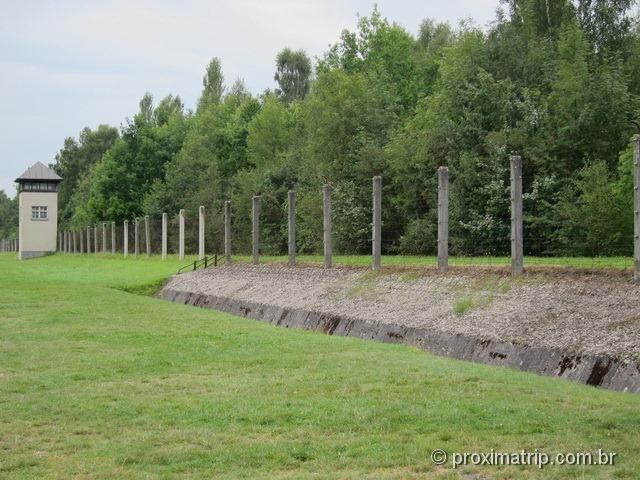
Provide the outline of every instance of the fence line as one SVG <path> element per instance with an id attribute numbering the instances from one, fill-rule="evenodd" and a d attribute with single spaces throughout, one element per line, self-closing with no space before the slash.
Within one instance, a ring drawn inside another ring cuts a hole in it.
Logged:
<path id="1" fill-rule="evenodd" d="M 185 222 L 185 210 L 181 209 L 171 221 L 166 211 L 159 217 L 144 216 L 144 244 L 146 256 L 160 253 L 163 259 L 167 258 L 170 250 L 178 254 L 178 258 L 184 259 L 186 252 L 196 253 L 200 260 L 206 256 L 207 243 L 212 248 L 222 248 L 226 264 L 231 264 L 233 229 L 231 201 L 223 201 L 223 212 L 211 212 L 211 218 L 221 223 L 210 224 L 206 230 L 204 205 L 198 208 L 197 230 L 194 217 L 189 217 L 188 233 Z M 297 237 L 296 191 L 290 190 L 281 205 L 273 202 L 273 196 L 266 196 L 263 207 L 261 195 L 251 197 L 251 259 L 254 264 L 259 263 L 263 247 L 267 250 L 286 251 L 288 264 L 295 265 L 298 252 L 297 241 L 304 240 Z M 129 255 L 130 228 L 128 219 L 122 225 L 122 230 L 111 220 L 110 250 L 107 244 L 107 222 L 86 227 L 86 243 L 83 230 L 67 230 L 58 234 L 58 250 L 67 253 L 115 253 L 121 250 L 125 257 Z M 515 152 L 510 158 L 510 232 L 503 238 L 510 240 L 512 275 L 521 275 L 524 269 L 524 245 L 531 240 L 536 250 L 550 239 L 537 239 L 542 242 L 537 245 L 535 236 L 524 238 L 523 215 L 522 157 Z M 349 221 L 342 218 L 344 206 L 344 191 L 335 190 L 326 183 L 322 188 L 321 212 L 318 203 L 314 206 L 309 197 L 303 198 L 305 212 L 316 211 L 321 215 L 319 237 L 312 238 L 311 245 L 322 245 L 324 266 L 329 269 L 333 264 L 333 257 L 336 241 L 334 223 Z M 437 169 L 437 230 L 432 238 L 437 244 L 437 267 L 439 272 L 446 272 L 449 266 L 450 247 L 461 239 L 449 237 L 449 170 L 444 166 Z M 383 243 L 383 221 L 382 177 L 376 176 L 372 180 L 370 239 L 372 256 L 371 269 L 376 270 L 381 268 Z M 634 160 L 634 279 L 640 283 L 640 135 L 635 139 Z M 265 226 L 267 234 L 273 226 L 273 218 L 283 223 L 287 230 L 284 243 L 268 242 L 262 245 L 261 215 L 271 215 L 272 223 Z M 133 220 L 134 255 L 139 256 L 141 240 L 140 221 L 138 217 Z M 18 243 L 16 239 L 0 240 L 0 251 L 17 251 Z M 308 225 L 314 225 L 315 219 L 303 216 L 308 241 Z M 502 240 L 491 239 L 493 248 Z M 499 246 L 490 252 L 498 252 L 503 248 Z M 240 245 L 246 245 L 246 240 L 239 239 Z M 478 251 L 484 244 L 478 242 Z M 492 257 L 487 255 L 488 263 Z M 99 224 L 102 228 L 99 236 Z"/>

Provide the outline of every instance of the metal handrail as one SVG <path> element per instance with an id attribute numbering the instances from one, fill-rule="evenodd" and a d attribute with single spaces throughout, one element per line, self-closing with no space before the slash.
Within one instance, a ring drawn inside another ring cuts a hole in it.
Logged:
<path id="1" fill-rule="evenodd" d="M 180 268 L 176 273 L 179 274 L 186 270 L 190 268 L 192 272 L 196 270 L 200 267 L 204 268 L 208 268 L 211 264 L 211 260 L 213 260 L 213 266 L 217 266 L 217 254 L 213 254 L 215 255 L 210 257 L 205 256 L 203 259 L 197 260 Z"/>

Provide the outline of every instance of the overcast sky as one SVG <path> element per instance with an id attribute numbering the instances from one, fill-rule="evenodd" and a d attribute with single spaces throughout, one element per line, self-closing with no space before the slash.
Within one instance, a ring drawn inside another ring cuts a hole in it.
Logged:
<path id="1" fill-rule="evenodd" d="M 169 93 L 179 95 L 187 108 L 193 108 L 202 87 L 202 77 L 208 61 L 215 56 L 220 57 L 227 84 L 239 76 L 254 94 L 273 87 L 275 56 L 285 46 L 305 49 L 312 58 L 319 56 L 337 39 L 344 28 L 355 29 L 358 13 L 368 15 L 376 2 L 383 16 L 402 25 L 415 35 L 422 19 L 429 17 L 454 24 L 462 18 L 471 18 L 480 26 L 486 26 L 493 18 L 499 0 L 397 1 L 300 0 L 170 1 L 28 1 L 0 0 L 0 188 L 11 196 L 15 195 L 13 180 L 37 160 L 49 164 L 67 136 L 76 136 L 86 126 L 93 128 L 102 123 L 119 126 L 136 112 L 138 101 L 147 90 L 158 100 Z"/>

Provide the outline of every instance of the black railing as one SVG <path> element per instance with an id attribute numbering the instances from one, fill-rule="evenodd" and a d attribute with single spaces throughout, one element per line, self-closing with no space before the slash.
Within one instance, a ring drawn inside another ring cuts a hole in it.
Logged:
<path id="1" fill-rule="evenodd" d="M 180 268 L 176 273 L 179 274 L 189 270 L 194 271 L 200 268 L 206 268 L 210 266 L 217 266 L 218 260 L 217 253 L 213 256 L 209 257 L 205 256 L 203 259 L 197 260 Z"/>

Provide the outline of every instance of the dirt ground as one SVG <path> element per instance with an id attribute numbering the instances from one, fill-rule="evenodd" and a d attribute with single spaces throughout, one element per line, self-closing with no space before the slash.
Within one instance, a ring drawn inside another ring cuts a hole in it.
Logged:
<path id="1" fill-rule="evenodd" d="M 457 268 L 444 275 L 428 268 L 386 269 L 375 273 L 362 268 L 324 268 L 313 266 L 254 265 L 239 264 L 202 270 L 172 277 L 167 286 L 174 289 L 280 306 L 353 317 L 369 322 L 387 323 L 476 336 L 482 339 L 499 340 L 519 344 L 560 348 L 578 354 L 606 354 L 621 359 L 640 360 L 640 286 L 632 282 L 628 274 L 616 272 L 582 272 L 548 269 L 529 270 L 524 276 L 514 279 L 503 269 Z"/>

